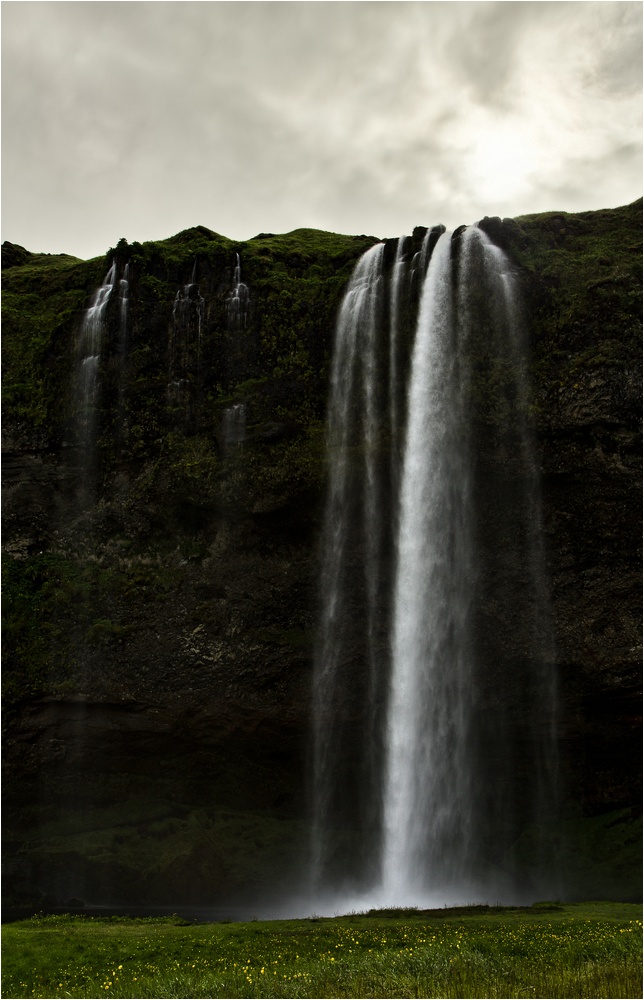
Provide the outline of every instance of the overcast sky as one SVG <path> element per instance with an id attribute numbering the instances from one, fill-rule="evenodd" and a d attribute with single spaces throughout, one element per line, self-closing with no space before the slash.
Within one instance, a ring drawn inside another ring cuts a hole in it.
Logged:
<path id="1" fill-rule="evenodd" d="M 129 241 L 164 238 L 199 223 L 234 239 L 307 227 L 383 237 L 409 233 L 415 225 L 472 223 L 487 214 L 509 216 L 552 209 L 574 211 L 623 205 L 642 195 L 641 92 L 642 5 L 638 2 L 310 2 L 3 2 L 2 7 L 3 88 L 3 238 L 40 252 L 68 252 L 84 258 L 101 255 L 124 235 Z"/>

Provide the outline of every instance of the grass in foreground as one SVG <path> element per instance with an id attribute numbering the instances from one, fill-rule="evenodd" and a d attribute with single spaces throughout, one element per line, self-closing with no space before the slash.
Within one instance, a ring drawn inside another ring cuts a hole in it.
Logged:
<path id="1" fill-rule="evenodd" d="M 392 911 L 327 919 L 192 925 L 178 918 L 133 920 L 118 918 L 39 917 L 5 926 L 3 936 L 3 998 L 111 997 L 128 998 L 374 997 L 507 998 L 524 997 L 575 998 L 641 998 L 641 907 L 633 904 L 589 903 L 530 907 L 525 909 L 467 909 L 436 911 Z"/>

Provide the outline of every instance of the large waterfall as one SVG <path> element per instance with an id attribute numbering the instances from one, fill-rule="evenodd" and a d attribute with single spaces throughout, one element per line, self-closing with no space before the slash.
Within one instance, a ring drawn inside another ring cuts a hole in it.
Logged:
<path id="1" fill-rule="evenodd" d="M 441 227 L 370 248 L 357 264 L 339 313 L 333 358 L 328 423 L 329 485 L 322 555 L 321 619 L 314 682 L 312 871 L 316 900 L 332 904 L 417 905 L 525 899 L 548 890 L 554 862 L 549 833 L 556 808 L 555 687 L 539 502 L 518 284 L 507 259 L 480 227 L 472 226 L 448 233 Z"/>

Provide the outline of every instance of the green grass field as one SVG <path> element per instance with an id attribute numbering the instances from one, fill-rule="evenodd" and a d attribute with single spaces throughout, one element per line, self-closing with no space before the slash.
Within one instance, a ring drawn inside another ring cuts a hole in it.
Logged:
<path id="1" fill-rule="evenodd" d="M 189 924 L 179 918 L 154 919 L 39 917 L 5 926 L 3 932 L 3 998 L 114 997 L 127 998 L 304 997 L 577 998 L 641 998 L 641 906 L 633 904 L 587 903 L 582 904 L 543 904 L 517 909 L 476 907 L 437 911 L 384 911 L 333 918 L 243 923 Z"/>

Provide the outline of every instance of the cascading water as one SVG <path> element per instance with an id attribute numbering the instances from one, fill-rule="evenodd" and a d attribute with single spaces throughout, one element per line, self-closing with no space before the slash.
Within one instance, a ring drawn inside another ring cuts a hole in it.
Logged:
<path id="1" fill-rule="evenodd" d="M 80 516 L 74 526 L 73 546 L 77 552 L 83 548 L 89 558 L 95 557 L 96 542 L 98 535 L 95 518 L 97 471 L 97 445 L 102 388 L 100 379 L 102 363 L 108 348 L 108 332 L 118 331 L 119 349 L 124 350 L 125 327 L 127 320 L 127 265 L 120 281 L 117 280 L 118 266 L 114 258 L 102 283 L 95 291 L 81 321 L 77 347 L 78 359 L 74 389 L 76 407 L 74 428 L 78 447 L 76 477 L 65 500 L 66 505 L 77 505 Z M 67 779 L 67 795 L 74 804 L 85 803 L 88 777 L 84 763 L 90 741 L 85 697 L 81 696 L 76 703 L 70 741 L 79 764 L 73 775 Z M 93 652 L 88 641 L 77 638 L 68 640 L 67 653 L 70 675 L 74 676 L 80 692 L 91 688 Z M 82 898 L 86 896 L 85 875 L 77 875 L 75 889 Z M 88 603 L 100 618 L 99 598 L 96 593 L 88 592 Z M 114 322 L 114 313 L 110 304 L 116 287 L 118 298 L 118 327 Z M 67 509 L 61 525 L 70 517 Z"/>
<path id="2" fill-rule="evenodd" d="M 249 302 L 249 290 L 247 286 L 241 279 L 241 261 L 239 253 L 236 253 L 236 262 L 233 277 L 233 288 L 228 298 L 227 303 L 228 321 L 230 329 L 239 330 L 244 329 L 247 321 Z"/>
<path id="3" fill-rule="evenodd" d="M 547 578 L 541 507 L 541 484 L 530 412 L 530 394 L 526 364 L 527 348 L 517 279 L 502 251 L 479 229 L 473 228 L 464 234 L 467 280 L 462 283 L 461 307 L 471 340 L 475 338 L 476 318 L 482 308 L 476 297 L 487 295 L 497 317 L 496 342 L 489 365 L 496 388 L 496 423 L 505 426 L 504 464 L 514 466 L 504 505 L 498 505 L 500 515 L 506 522 L 505 530 L 497 521 L 486 529 L 493 531 L 496 544 L 495 561 L 503 566 L 506 579 L 503 596 L 506 620 L 512 623 L 512 637 L 506 640 L 513 662 L 527 661 L 526 671 L 506 671 L 508 715 L 519 720 L 519 726 L 496 737 L 498 753 L 515 760 L 514 787 L 509 794 L 489 793 L 486 808 L 492 814 L 494 828 L 499 829 L 511 801 L 519 821 L 531 830 L 534 865 L 549 873 L 545 888 L 556 894 L 558 887 L 558 860 L 556 811 L 560 793 L 556 730 L 558 714 L 554 638 Z M 489 722 L 482 729 L 482 742 L 493 743 L 493 733 Z M 478 684 L 488 703 L 492 700 L 493 693 Z M 491 575 L 480 555 L 481 575 Z M 521 794 L 516 783 L 526 784 L 530 795 Z"/>
<path id="4" fill-rule="evenodd" d="M 190 281 L 177 290 L 173 307 L 169 351 L 169 377 L 167 390 L 169 402 L 180 409 L 185 417 L 190 408 L 191 396 L 191 387 L 198 386 L 201 376 L 202 337 L 205 315 L 205 299 L 201 294 L 198 282 L 198 262 L 195 258 Z"/>
<path id="5" fill-rule="evenodd" d="M 390 429 L 392 444 L 397 440 L 400 417 L 399 413 L 398 370 L 398 363 L 400 311 L 401 293 L 406 268 L 404 257 L 405 246 L 408 241 L 407 237 L 403 236 L 398 239 L 396 246 L 396 254 L 390 279 L 389 360 L 389 391 Z M 395 467 L 397 456 L 395 450 L 392 446 L 392 461 Z"/>
<path id="6" fill-rule="evenodd" d="M 93 463 L 93 455 L 96 424 L 96 406 L 99 383 L 98 378 L 100 362 L 104 344 L 106 311 L 116 280 L 116 262 L 112 261 L 110 268 L 103 282 L 96 291 L 81 323 L 78 350 L 79 359 L 78 374 L 76 383 L 79 438 L 82 466 L 88 469 Z"/>
<path id="7" fill-rule="evenodd" d="M 535 870 L 549 866 L 546 826 L 556 801 L 555 682 L 539 505 L 538 477 L 529 419 L 526 370 L 518 291 L 508 260 L 478 226 L 447 233 L 441 227 L 427 232 L 417 252 L 401 237 L 386 276 L 384 243 L 372 247 L 359 262 L 346 292 L 337 324 L 328 419 L 329 487 L 323 543 L 321 626 L 315 665 L 313 736 L 313 879 L 317 902 L 362 901 L 368 905 L 427 905 L 503 896 L 510 900 L 536 891 Z M 395 385 L 407 373 L 406 413 Z M 406 324 L 414 323 L 413 343 L 400 342 Z"/>
<path id="8" fill-rule="evenodd" d="M 205 301 L 201 295 L 197 281 L 197 261 L 195 259 L 190 281 L 177 291 L 173 308 L 173 320 L 176 328 L 180 328 L 188 323 L 192 318 L 196 316 L 198 341 L 200 345 L 204 317 Z"/>
<path id="9" fill-rule="evenodd" d="M 329 413 L 328 448 L 331 460 L 322 573 L 323 608 L 315 678 L 314 759 L 315 805 L 313 855 L 314 880 L 321 885 L 326 870 L 335 866 L 338 847 L 328 835 L 328 816 L 340 816 L 341 826 L 360 829 L 366 838 L 379 820 L 379 786 L 381 766 L 378 753 L 379 693 L 381 687 L 377 605 L 380 586 L 380 519 L 377 462 L 376 387 L 378 379 L 376 335 L 382 309 L 382 269 L 384 244 L 376 244 L 359 261 L 341 307 L 331 378 L 331 401 Z M 347 600 L 352 590 L 358 592 L 357 600 L 365 630 L 361 636 L 364 660 L 360 674 L 348 684 L 344 667 L 352 609 Z M 353 705 L 362 718 L 361 739 L 353 741 L 343 718 L 343 706 Z M 362 569 L 350 564 L 347 553 L 358 529 Z M 355 858 L 357 880 L 361 882 L 362 867 L 372 879 L 374 859 L 364 849 L 360 866 Z"/>
<path id="10" fill-rule="evenodd" d="M 246 428 L 246 407 L 244 403 L 239 403 L 227 408 L 223 411 L 221 425 L 221 435 L 224 453 L 228 455 L 242 451 Z"/>
<path id="11" fill-rule="evenodd" d="M 119 284 L 120 318 L 120 324 L 122 335 L 124 338 L 127 330 L 127 315 L 129 299 L 129 263 L 126 263 Z"/>
<path id="12" fill-rule="evenodd" d="M 469 506 L 468 441 L 458 335 L 454 318 L 450 234 L 441 235 L 433 253 L 423 290 L 411 369 L 407 432 L 400 486 L 400 523 L 397 541 L 397 566 L 393 594 L 392 665 L 387 726 L 388 755 L 384 783 L 383 887 L 386 894 L 409 897 L 422 886 L 421 872 L 450 880 L 454 868 L 461 869 L 471 835 L 471 793 L 467 762 L 472 671 L 468 637 L 468 602 L 472 577 Z"/>
<path id="13" fill-rule="evenodd" d="M 126 263 L 118 284 L 119 300 L 119 330 L 118 341 L 119 363 L 118 410 L 118 436 L 124 435 L 126 422 L 125 395 L 125 385 L 126 381 L 125 368 L 128 351 L 128 328 L 127 323 L 129 299 L 129 263 Z"/>

